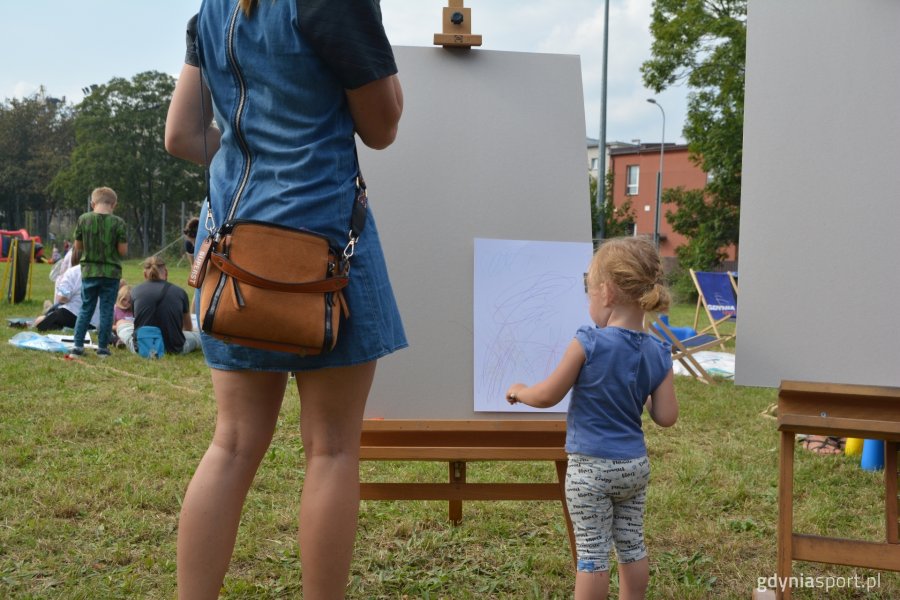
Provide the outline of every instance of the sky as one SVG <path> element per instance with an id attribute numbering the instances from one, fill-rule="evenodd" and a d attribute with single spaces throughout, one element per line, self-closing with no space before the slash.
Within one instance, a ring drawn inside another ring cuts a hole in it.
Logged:
<path id="1" fill-rule="evenodd" d="M 0 100 L 31 95 L 43 84 L 47 94 L 76 103 L 83 98 L 82 87 L 105 83 L 114 77 L 130 78 L 141 71 L 156 70 L 177 75 L 183 62 L 185 23 L 200 5 L 199 0 L 2 0 L 4 17 L 0 21 Z M 483 36 L 482 50 L 580 55 L 585 109 L 585 132 L 588 137 L 598 138 L 602 88 L 603 0 L 466 0 L 465 6 L 472 9 L 472 32 Z M 609 0 L 609 48 L 607 88 L 607 141 L 658 143 L 663 133 L 662 112 L 645 100 L 654 96 L 665 111 L 665 142 L 682 142 L 687 90 L 680 86 L 655 95 L 642 84 L 639 67 L 650 55 L 651 37 L 649 27 L 652 0 Z M 441 31 L 441 14 L 447 0 L 381 0 L 385 29 L 393 45 L 432 46 L 433 34 Z"/>

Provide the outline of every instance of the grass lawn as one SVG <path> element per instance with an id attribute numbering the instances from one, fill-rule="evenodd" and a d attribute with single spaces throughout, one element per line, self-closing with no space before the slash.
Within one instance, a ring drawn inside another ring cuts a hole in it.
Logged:
<path id="1" fill-rule="evenodd" d="M 0 354 L 0 598 L 174 598 L 176 523 L 184 489 L 211 437 L 215 416 L 209 376 L 200 353 L 148 361 L 120 349 L 103 363 L 89 351 L 81 360 L 67 360 L 63 355 L 19 349 L 3 343 Z M 676 384 L 682 412 L 677 425 L 666 431 L 646 422 L 653 472 L 648 501 L 646 536 L 651 560 L 650 598 L 668 599 L 749 598 L 758 579 L 774 575 L 777 510 L 777 435 L 774 419 L 761 414 L 775 401 L 776 390 L 736 387 L 727 381 L 710 387 L 679 376 Z M 461 526 L 448 524 L 446 502 L 363 502 L 348 598 L 571 598 L 573 575 L 560 505 L 552 502 L 467 502 Z M 304 472 L 296 388 L 289 388 L 274 442 L 247 500 L 235 553 L 222 598 L 299 598 L 300 570 L 296 541 L 296 510 Z M 860 470 L 857 459 L 817 455 L 797 450 L 795 526 L 798 531 L 881 541 L 884 535 L 882 474 Z M 873 589 L 796 589 L 795 598 L 900 598 L 900 575 L 893 573 L 797 562 L 793 574 L 814 577 L 881 577 Z M 468 481 L 554 481 L 552 464 L 527 463 L 470 463 Z M 362 463 L 365 481 L 445 481 L 447 465 L 424 463 Z M 52 291 L 48 265 L 35 265 L 32 300 L 18 305 L 0 304 L 2 318 L 37 315 Z M 694 306 L 677 306 L 672 313 L 673 325 L 691 325 Z M 172 282 L 184 285 L 189 265 L 169 265 Z M 124 273 L 128 282 L 141 282 L 140 262 L 130 261 Z M 6 339 L 18 331 L 6 327 Z"/>

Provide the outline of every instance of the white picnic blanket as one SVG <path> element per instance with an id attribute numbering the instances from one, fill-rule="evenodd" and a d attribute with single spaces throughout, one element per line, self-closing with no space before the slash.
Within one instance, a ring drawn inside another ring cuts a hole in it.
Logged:
<path id="1" fill-rule="evenodd" d="M 71 350 L 74 345 L 74 339 L 72 335 L 60 335 L 56 334 L 42 335 L 32 331 L 24 331 L 13 336 L 9 341 L 10 344 L 21 348 L 53 352 L 67 352 Z M 90 333 L 85 333 L 85 347 L 96 348 L 97 346 L 91 342 Z"/>
<path id="2" fill-rule="evenodd" d="M 701 351 L 692 355 L 703 368 L 711 375 L 724 377 L 730 379 L 734 379 L 735 367 L 735 355 L 731 353 L 708 351 Z M 679 361 L 675 361 L 673 366 L 675 375 L 685 375 L 690 376 L 690 373 L 683 367 Z"/>

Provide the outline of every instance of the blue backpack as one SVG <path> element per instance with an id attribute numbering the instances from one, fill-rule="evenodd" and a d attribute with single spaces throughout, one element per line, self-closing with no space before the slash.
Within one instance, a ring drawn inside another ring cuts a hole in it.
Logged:
<path id="1" fill-rule="evenodd" d="M 138 328 L 135 332 L 137 343 L 137 350 L 139 355 L 145 358 L 161 358 L 165 353 L 165 347 L 161 329 L 155 326 L 143 326 Z"/>

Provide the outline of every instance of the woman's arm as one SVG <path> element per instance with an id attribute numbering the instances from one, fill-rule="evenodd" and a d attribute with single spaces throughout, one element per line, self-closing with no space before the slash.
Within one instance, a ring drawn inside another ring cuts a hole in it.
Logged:
<path id="1" fill-rule="evenodd" d="M 402 89 L 397 75 L 391 75 L 346 92 L 349 108 L 358 134 L 363 143 L 374 149 L 383 149 L 392 144 L 396 137 L 403 108 L 403 98 Z"/>
<path id="2" fill-rule="evenodd" d="M 543 381 L 530 387 L 520 383 L 513 384 L 509 389 L 506 395 L 507 400 L 511 405 L 520 402 L 536 408 L 549 408 L 559 403 L 574 384 L 585 361 L 585 356 L 583 348 L 577 340 L 573 340 L 569 345 L 560 363 L 549 377 Z"/>
<path id="3" fill-rule="evenodd" d="M 652 392 L 650 400 L 647 403 L 648 412 L 655 423 L 662 427 L 670 427 L 676 423 L 678 415 L 678 405 L 674 385 L 674 375 L 672 370 L 670 369 L 666 377 L 660 385 Z"/>
<path id="4" fill-rule="evenodd" d="M 165 132 L 165 146 L 167 151 L 174 156 L 200 164 L 208 164 L 219 148 L 221 134 L 217 128 L 212 126 L 212 106 L 208 89 L 201 83 L 200 68 L 185 64 L 177 81 L 167 116 Z M 201 112 L 201 86 L 203 97 L 203 112 Z M 204 151 L 204 136 L 207 145 Z"/>

